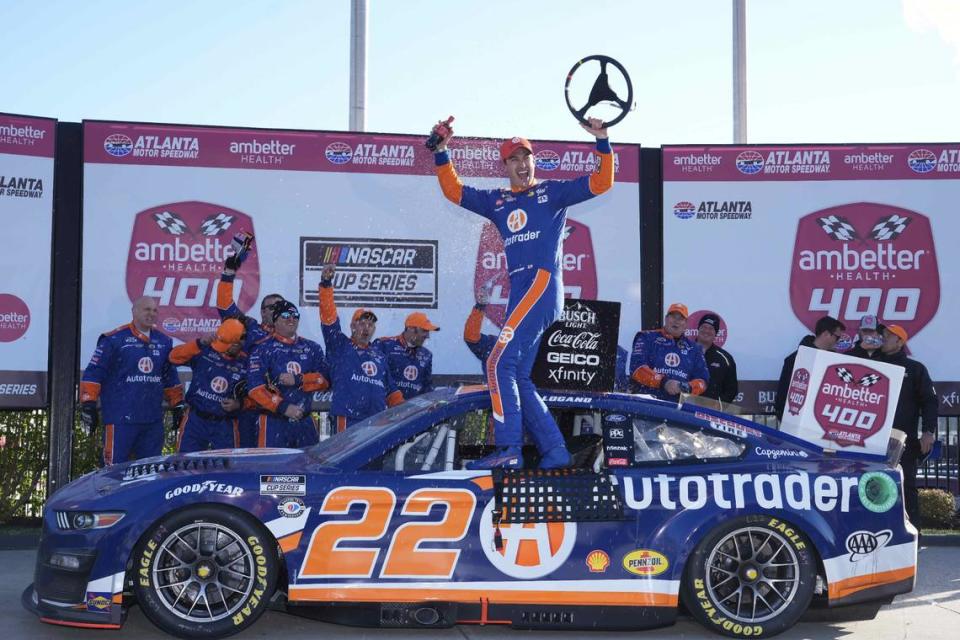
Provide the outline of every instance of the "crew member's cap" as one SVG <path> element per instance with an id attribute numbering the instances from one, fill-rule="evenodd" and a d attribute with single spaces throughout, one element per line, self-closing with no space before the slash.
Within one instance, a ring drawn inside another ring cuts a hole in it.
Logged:
<path id="1" fill-rule="evenodd" d="M 886 326 L 886 331 L 895 335 L 901 339 L 905 344 L 908 339 L 908 333 L 902 326 L 898 325 L 891 324 Z"/>
<path id="2" fill-rule="evenodd" d="M 351 322 L 356 322 L 362 319 L 370 319 L 374 322 L 377 322 L 378 319 L 376 315 L 372 310 L 364 308 L 357 308 L 353 314 Z"/>
<path id="3" fill-rule="evenodd" d="M 439 330 L 439 327 L 430 322 L 426 314 L 422 312 L 415 312 L 408 315 L 405 321 L 405 327 L 413 327 L 429 331 L 435 331 Z"/>
<path id="4" fill-rule="evenodd" d="M 515 151 L 520 148 L 526 148 L 532 155 L 533 149 L 531 144 L 527 139 L 520 137 L 515 137 L 504 140 L 500 147 L 501 160 L 505 162 L 508 157 Z"/>
<path id="5" fill-rule="evenodd" d="M 296 305 L 289 301 L 285 300 L 278 300 L 273 306 L 273 312 L 272 316 L 274 322 L 282 316 L 289 318 L 291 317 L 299 319 L 300 315 Z"/>
<path id="6" fill-rule="evenodd" d="M 218 352 L 223 353 L 227 351 L 231 346 L 242 341 L 245 333 L 245 327 L 239 320 L 231 318 L 223 321 L 216 331 L 215 337 L 211 344 L 212 348 Z"/>
<path id="7" fill-rule="evenodd" d="M 878 320 L 876 315 L 866 315 L 861 318 L 860 323 L 860 330 L 879 330 Z"/>
<path id="8" fill-rule="evenodd" d="M 685 320 L 689 315 L 687 306 L 681 303 L 672 303 L 669 307 L 666 315 L 673 313 L 679 313 Z"/>
<path id="9" fill-rule="evenodd" d="M 716 332 L 720 332 L 720 319 L 718 315 L 710 313 L 708 313 L 701 318 L 699 322 L 698 327 L 704 324 L 710 325 Z"/>

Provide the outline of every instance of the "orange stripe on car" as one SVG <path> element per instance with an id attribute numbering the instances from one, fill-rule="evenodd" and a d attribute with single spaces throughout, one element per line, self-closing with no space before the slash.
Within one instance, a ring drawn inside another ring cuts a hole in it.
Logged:
<path id="1" fill-rule="evenodd" d="M 423 602 L 427 601 L 476 603 L 488 597 L 490 604 L 586 605 L 595 606 L 644 606 L 677 607 L 679 596 L 663 593 L 619 592 L 585 592 L 569 591 L 462 589 L 396 589 L 388 587 L 309 588 L 290 586 L 289 591 L 290 601 L 313 602 Z"/>
<path id="2" fill-rule="evenodd" d="M 302 531 L 297 532 L 283 537 L 278 540 L 278 542 L 280 547 L 283 552 L 290 552 L 298 547 L 302 536 Z"/>
<path id="3" fill-rule="evenodd" d="M 830 583 L 828 593 L 831 600 L 842 598 L 856 593 L 865 589 L 901 581 L 912 578 L 915 574 L 915 566 L 905 568 L 857 576 Z"/>

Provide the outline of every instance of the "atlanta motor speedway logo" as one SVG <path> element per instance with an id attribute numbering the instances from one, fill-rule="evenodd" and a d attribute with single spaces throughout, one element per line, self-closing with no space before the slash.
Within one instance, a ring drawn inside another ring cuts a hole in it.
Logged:
<path id="1" fill-rule="evenodd" d="M 938 263 L 930 220 L 924 214 L 884 204 L 860 202 L 842 205 L 810 213 L 799 219 L 791 267 L 790 296 L 793 312 L 805 327 L 812 328 L 820 317 L 830 315 L 853 327 L 863 315 L 877 315 L 883 322 L 901 324 L 911 336 L 920 332 L 931 320 L 939 307 L 940 287 Z"/>
<path id="2" fill-rule="evenodd" d="M 131 301 L 145 295 L 157 298 L 164 329 L 177 338 L 188 341 L 215 330 L 220 321 L 217 309 L 217 285 L 224 261 L 231 253 L 230 244 L 233 234 L 241 230 L 255 232 L 252 218 L 244 213 L 215 204 L 203 202 L 178 202 L 151 207 L 135 215 L 127 261 L 126 282 L 128 296 Z M 241 310 L 246 312 L 253 306 L 259 294 L 259 258 L 254 244 L 233 284 L 234 299 Z"/>

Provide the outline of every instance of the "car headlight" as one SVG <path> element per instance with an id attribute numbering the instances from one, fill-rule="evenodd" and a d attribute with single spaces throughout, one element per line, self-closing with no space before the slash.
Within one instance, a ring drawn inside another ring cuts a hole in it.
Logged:
<path id="1" fill-rule="evenodd" d="M 63 530 L 77 530 L 100 529 L 109 528 L 121 520 L 126 514 L 122 512 L 80 512 L 56 511 L 56 520 L 59 528 Z"/>

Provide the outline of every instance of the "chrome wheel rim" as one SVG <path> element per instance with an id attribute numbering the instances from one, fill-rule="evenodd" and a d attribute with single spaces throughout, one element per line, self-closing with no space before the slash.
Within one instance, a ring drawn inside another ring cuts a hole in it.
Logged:
<path id="1" fill-rule="evenodd" d="M 251 551 L 236 532 L 220 525 L 207 523 L 193 523 L 175 531 L 164 539 L 157 548 L 152 570 L 154 591 L 167 609 L 176 616 L 192 622 L 213 622 L 230 616 L 248 601 L 255 584 L 256 565 Z"/>
<path id="2" fill-rule="evenodd" d="M 705 585 L 711 600 L 720 611 L 730 619 L 743 623 L 759 623 L 775 617 L 784 611 L 794 599 L 798 591 L 800 575 L 800 564 L 791 542 L 776 531 L 764 528 L 746 527 L 731 532 L 715 545 L 707 560 Z"/>

